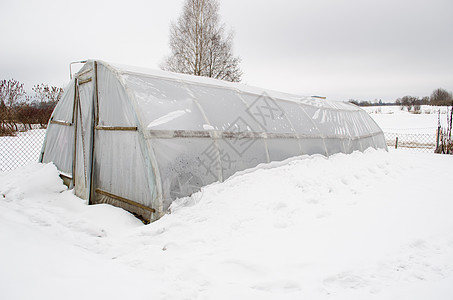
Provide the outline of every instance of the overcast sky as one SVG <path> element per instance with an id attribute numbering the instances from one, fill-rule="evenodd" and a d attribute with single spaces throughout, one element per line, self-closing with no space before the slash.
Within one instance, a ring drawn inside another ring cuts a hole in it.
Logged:
<path id="1" fill-rule="evenodd" d="M 453 0 L 285 0 L 273 1 L 229 0 L 221 2 L 220 13 L 223 21 L 235 32 L 234 53 L 242 58 L 243 83 L 260 87 L 305 95 L 322 95 L 334 100 L 352 99 L 393 101 L 403 95 L 426 96 L 439 86 L 453 92 Z M 27 90 L 39 82 L 63 87 L 69 82 L 69 62 L 92 58 L 123 64 L 157 68 L 165 55 L 169 54 L 168 39 L 169 25 L 180 15 L 183 0 L 154 1 L 150 0 L 107 1 L 85 0 L 74 1 L 56 0 L 0 0 L 0 23 L 2 30 L 0 52 L 0 79 L 13 78 L 25 83 Z"/>

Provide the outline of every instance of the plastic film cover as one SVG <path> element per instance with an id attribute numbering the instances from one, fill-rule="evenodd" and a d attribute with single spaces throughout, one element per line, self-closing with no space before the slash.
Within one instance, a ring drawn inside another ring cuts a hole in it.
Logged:
<path id="1" fill-rule="evenodd" d="M 199 131 L 204 130 L 203 126 L 206 122 L 196 103 L 190 95 L 190 93 L 183 83 L 177 81 L 157 79 L 152 77 L 141 76 L 123 75 L 126 81 L 128 86 L 133 92 L 140 110 L 139 113 L 143 122 L 142 127 L 145 130 L 190 130 Z"/>
<path id="2" fill-rule="evenodd" d="M 149 207 L 155 206 L 153 200 L 156 196 L 155 184 L 150 185 L 149 175 L 145 156 L 140 145 L 140 137 L 137 131 L 119 131 L 100 130 L 96 131 L 95 160 L 96 187 L 102 190 L 122 197 L 131 200 Z M 151 182 L 156 181 L 152 177 Z"/>

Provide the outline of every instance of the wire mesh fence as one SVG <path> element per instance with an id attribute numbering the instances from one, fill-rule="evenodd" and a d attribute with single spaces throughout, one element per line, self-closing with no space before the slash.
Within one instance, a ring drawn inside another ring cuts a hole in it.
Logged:
<path id="1" fill-rule="evenodd" d="M 417 151 L 421 152 L 434 153 L 436 148 L 437 142 L 437 134 L 416 134 L 398 133 L 394 133 L 384 132 L 385 137 L 388 148 L 403 149 Z"/>
<path id="2" fill-rule="evenodd" d="M 24 132 L 20 132 L 15 136 L 0 136 L 0 172 L 10 171 L 33 162 L 38 161 L 42 145 L 45 135 L 45 129 L 36 129 Z M 403 149 L 422 152 L 432 153 L 436 150 L 437 138 L 435 134 L 416 134 L 394 133 L 384 132 L 387 145 L 390 148 Z"/>
<path id="3" fill-rule="evenodd" d="M 14 136 L 0 136 L 0 172 L 10 171 L 22 166 L 24 166 L 32 162 L 37 162 L 39 158 L 40 153 L 45 135 L 45 129 L 36 129 L 18 133 Z"/>

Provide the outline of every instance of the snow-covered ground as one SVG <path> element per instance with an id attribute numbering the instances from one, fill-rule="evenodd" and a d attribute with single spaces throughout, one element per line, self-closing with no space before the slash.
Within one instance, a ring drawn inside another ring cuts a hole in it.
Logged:
<path id="1" fill-rule="evenodd" d="M 377 123 L 385 133 L 418 134 L 429 134 L 436 135 L 438 124 L 438 114 L 440 110 L 440 120 L 442 125 L 446 126 L 446 121 L 447 107 L 441 107 L 422 105 L 419 115 L 411 112 L 408 112 L 406 108 L 403 109 L 399 106 L 380 106 L 362 107 Z"/>
<path id="2" fill-rule="evenodd" d="M 288 160 L 284 163 L 275 163 L 236 175 L 223 183 L 212 184 L 190 198 L 181 199 L 171 207 L 171 213 L 146 227 L 125 211 L 108 205 L 88 206 L 64 187 L 53 164 L 42 165 L 37 163 L 0 175 L 0 299 L 349 299 L 453 299 L 453 202 L 450 194 L 453 156 L 405 152 L 369 150 L 365 153 L 337 154 L 327 159 L 319 155 Z"/>
<path id="3" fill-rule="evenodd" d="M 131 298 L 190 299 L 453 299 L 453 203 L 449 194 L 453 156 L 413 153 L 390 149 L 390 153 L 372 150 L 349 155 L 337 154 L 327 159 L 321 156 L 303 157 L 266 165 L 236 175 L 225 182 L 211 185 L 189 198 L 181 199 L 170 208 L 172 212 L 153 224 L 145 225 L 123 210 L 107 205 L 88 206 L 63 185 L 54 166 L 34 163 L 11 172 L 0 173 L 0 299 L 127 299 Z M 386 133 L 436 134 L 438 107 L 422 106 L 422 114 L 412 114 L 397 107 L 369 107 L 365 108 Z M 0 137 L 1 163 L 15 169 L 23 158 L 36 162 L 41 145 L 31 146 L 32 135 L 23 133 L 15 138 Z M 28 145 L 17 150 L 11 140 Z M 446 109 L 442 108 L 441 121 L 445 120 Z M 14 153 L 6 158 L 5 152 Z"/>
<path id="4" fill-rule="evenodd" d="M 19 132 L 16 136 L 0 136 L 0 172 L 3 172 L 13 170 L 17 168 L 39 160 L 40 153 L 44 139 L 46 130 L 44 129 L 35 129 L 23 132 Z"/>

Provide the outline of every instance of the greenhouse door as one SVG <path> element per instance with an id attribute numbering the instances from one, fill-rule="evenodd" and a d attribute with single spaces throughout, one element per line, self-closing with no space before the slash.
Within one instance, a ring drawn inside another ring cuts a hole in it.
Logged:
<path id="1" fill-rule="evenodd" d="M 74 157 L 74 182 L 75 194 L 83 199 L 88 199 L 89 195 L 91 176 L 92 150 L 93 124 L 93 89 L 94 91 L 92 77 L 85 78 L 85 76 L 90 75 L 91 71 L 89 74 L 85 74 L 84 79 L 78 79 L 76 103 L 75 107 L 76 117 L 75 154 Z"/>

